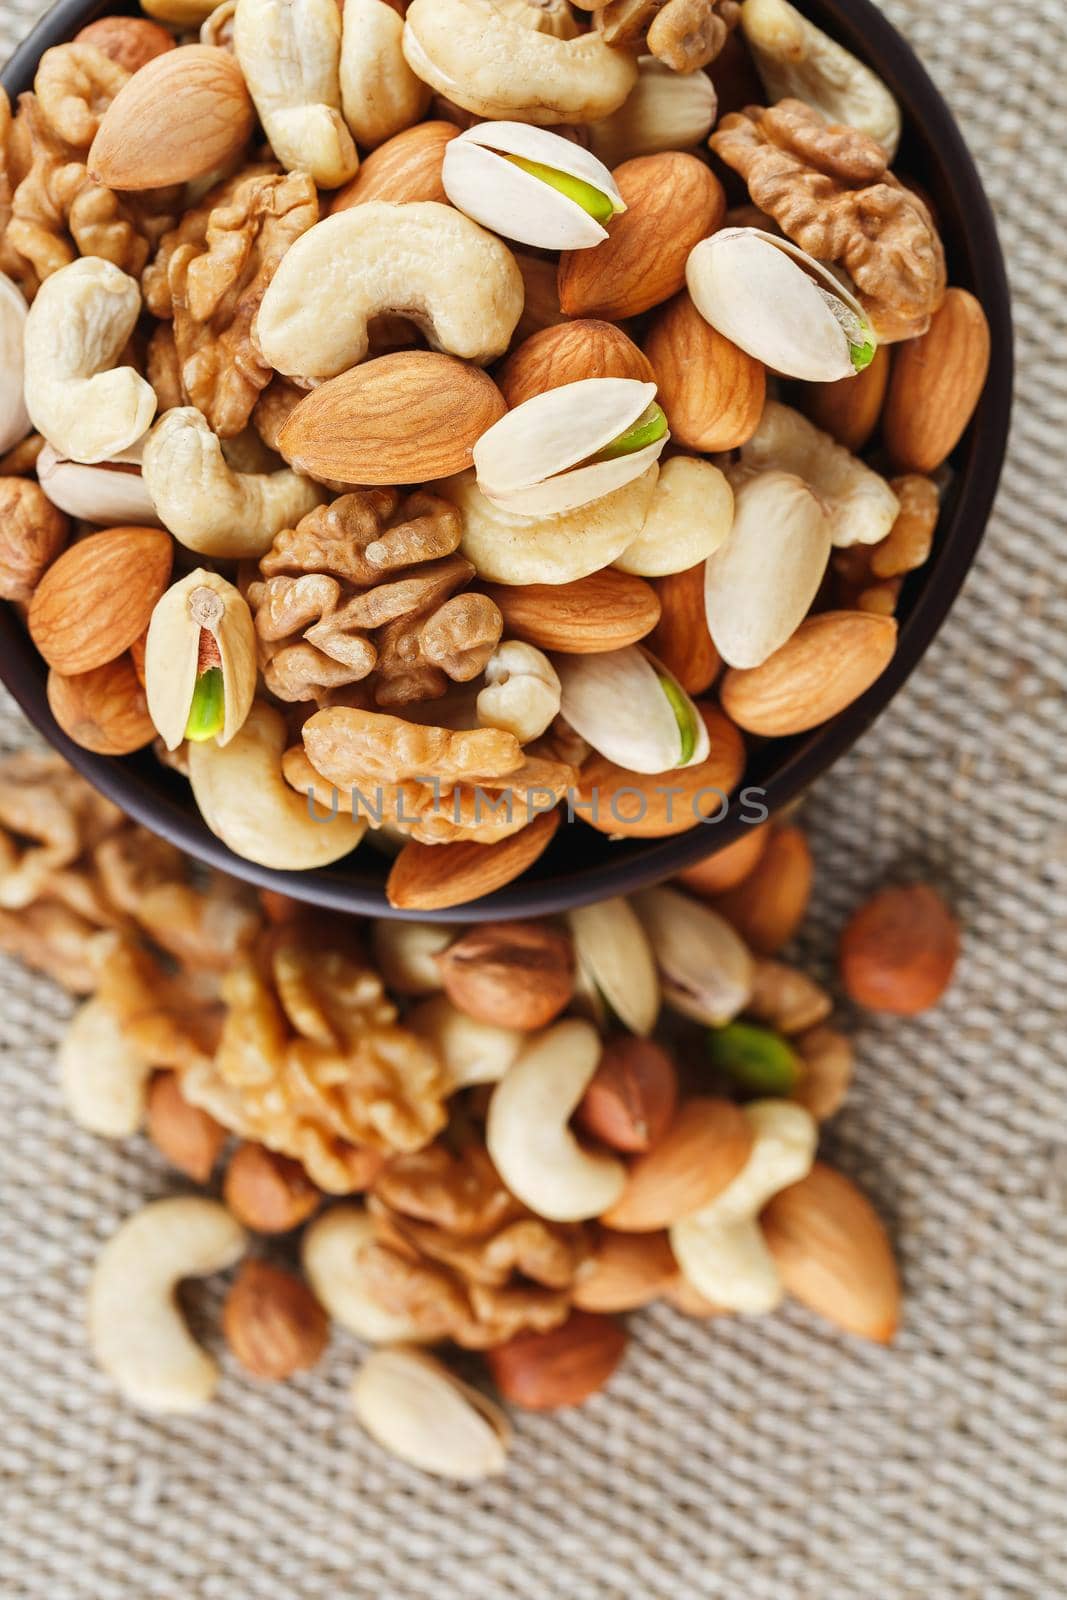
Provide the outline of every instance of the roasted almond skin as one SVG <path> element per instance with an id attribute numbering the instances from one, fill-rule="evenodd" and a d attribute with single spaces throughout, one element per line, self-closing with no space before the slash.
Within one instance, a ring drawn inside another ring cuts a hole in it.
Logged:
<path id="1" fill-rule="evenodd" d="M 315 1365 L 325 1350 L 330 1335 L 327 1315 L 302 1280 L 264 1261 L 252 1259 L 242 1264 L 223 1310 L 223 1331 L 234 1356 L 254 1376 L 265 1381 L 280 1381 Z"/>
<path id="2" fill-rule="evenodd" d="M 510 883 L 536 861 L 547 848 L 560 824 L 559 810 L 536 816 L 529 825 L 495 844 L 457 842 L 430 846 L 410 839 L 395 860 L 386 885 L 387 899 L 396 909 L 442 909 L 476 900 Z"/>
<path id="3" fill-rule="evenodd" d="M 696 157 L 677 151 L 635 158 L 620 165 L 613 174 L 629 210 L 613 219 L 609 238 L 594 249 L 567 252 L 561 255 L 558 278 L 559 303 L 567 316 L 624 319 L 647 311 L 683 289 L 687 257 L 694 246 L 720 226 L 727 206 L 722 185 L 706 165 Z"/>
<path id="4" fill-rule="evenodd" d="M 513 409 L 535 395 L 588 378 L 616 377 L 644 382 L 656 381 L 650 361 L 625 333 L 612 323 L 594 319 L 582 319 L 543 329 L 527 338 L 503 363 L 495 377 L 509 408 Z"/>
<path id="5" fill-rule="evenodd" d="M 461 131 L 456 125 L 442 121 L 430 121 L 408 128 L 387 141 L 366 157 L 357 175 L 335 195 L 329 209 L 334 213 L 373 200 L 395 203 L 430 201 L 449 204 L 442 182 L 443 161 L 447 146 Z"/>
<path id="6" fill-rule="evenodd" d="M 896 649 L 897 627 L 894 619 L 864 611 L 829 611 L 805 619 L 790 640 L 757 668 L 728 670 L 721 684 L 722 707 L 738 726 L 753 733 L 776 738 L 806 731 L 828 720 L 865 693 L 887 667 Z"/>
<path id="7" fill-rule="evenodd" d="M 704 587 L 705 566 L 703 562 L 683 571 L 651 580 L 660 604 L 660 618 L 648 641 L 651 651 L 690 695 L 700 695 L 708 690 L 718 675 L 722 663 L 707 626 Z"/>
<path id="8" fill-rule="evenodd" d="M 814 872 L 810 848 L 802 830 L 794 826 L 784 826 L 773 830 L 752 872 L 737 885 L 714 900 L 714 908 L 730 922 L 754 951 L 765 956 L 775 955 L 797 932 L 806 914 L 811 894 Z"/>
<path id="9" fill-rule="evenodd" d="M 173 556 L 173 540 L 159 528 L 121 527 L 93 534 L 65 550 L 43 575 L 29 607 L 28 628 L 38 650 L 51 667 L 67 676 L 86 672 L 124 654 L 145 631 L 155 605 L 169 580 Z"/>
<path id="10" fill-rule="evenodd" d="M 239 154 L 250 138 L 256 121 L 252 102 L 236 59 L 226 50 L 194 44 L 178 47 L 147 62 L 125 85 L 105 113 L 89 153 L 88 168 L 94 180 L 116 190 L 139 191 L 188 181 L 217 170 Z"/>
<path id="11" fill-rule="evenodd" d="M 314 1214 L 321 1201 L 321 1194 L 299 1163 L 254 1143 L 244 1143 L 235 1151 L 228 1164 L 223 1182 L 223 1197 L 228 1207 L 241 1223 L 253 1231 L 268 1234 L 284 1233 L 300 1225 Z"/>
<path id="12" fill-rule="evenodd" d="M 812 383 L 801 386 L 799 404 L 812 422 L 855 454 L 861 451 L 874 433 L 879 421 L 889 381 L 891 360 L 889 345 L 880 345 L 868 367 L 854 377 L 830 383 Z"/>
<path id="13" fill-rule="evenodd" d="M 577 1310 L 559 1327 L 547 1333 L 523 1334 L 487 1352 L 486 1357 L 492 1377 L 504 1399 L 523 1409 L 541 1411 L 579 1405 L 607 1384 L 625 1353 L 627 1337 L 623 1328 L 611 1319 Z"/>
<path id="14" fill-rule="evenodd" d="M 744 880 L 756 867 L 767 845 L 771 831 L 768 823 L 745 826 L 738 839 L 692 866 L 684 869 L 677 875 L 679 881 L 697 895 L 708 897 L 725 893 Z"/>
<path id="15" fill-rule="evenodd" d="M 950 287 L 926 334 L 896 347 L 883 418 L 883 439 L 891 460 L 898 470 L 926 474 L 934 472 L 951 454 L 972 417 L 988 375 L 991 336 L 985 313 L 976 298 L 965 290 Z"/>
<path id="16" fill-rule="evenodd" d="M 746 1164 L 753 1145 L 753 1134 L 741 1110 L 728 1100 L 698 1097 L 684 1103 L 667 1133 L 652 1150 L 633 1161 L 622 1196 L 601 1219 L 605 1226 L 625 1232 L 642 1233 L 660 1230 L 700 1210 L 732 1182 Z"/>
<path id="17" fill-rule="evenodd" d="M 775 1196 L 761 1215 L 762 1230 L 788 1293 L 847 1333 L 881 1343 L 890 1343 L 899 1327 L 901 1291 L 898 1272 L 886 1231 L 869 1201 L 848 1178 L 817 1161 L 808 1176 Z"/>
<path id="18" fill-rule="evenodd" d="M 146 1104 L 146 1125 L 149 1136 L 170 1164 L 198 1183 L 205 1184 L 209 1181 L 216 1162 L 229 1135 L 226 1130 L 207 1112 L 189 1103 L 182 1094 L 177 1073 L 165 1072 L 156 1075 L 150 1084 Z"/>
<path id="19" fill-rule="evenodd" d="M 668 1053 L 654 1041 L 622 1033 L 607 1041 L 599 1065 L 575 1113 L 580 1129 L 613 1149 L 626 1153 L 641 1154 L 654 1147 L 666 1133 L 674 1117 L 678 1095 L 677 1072 Z"/>
<path id="20" fill-rule="evenodd" d="M 738 729 L 715 706 L 699 705 L 712 744 L 708 760 L 695 766 L 662 774 L 639 774 L 620 767 L 595 753 L 580 768 L 579 794 L 582 807 L 577 816 L 605 834 L 647 838 L 663 837 L 689 830 L 700 817 L 723 813 L 723 798 L 733 792 L 745 769 L 745 746 Z"/>
<path id="21" fill-rule="evenodd" d="M 647 636 L 656 626 L 662 612 L 655 588 L 645 580 L 608 568 L 567 584 L 484 585 L 485 592 L 494 600 L 503 615 L 506 634 L 546 650 L 572 654 L 596 654 L 629 645 Z"/>
<path id="22" fill-rule="evenodd" d="M 311 391 L 293 410 L 280 431 L 279 450 L 295 469 L 316 477 L 363 485 L 390 485 L 437 480 L 461 472 L 471 465 L 473 446 L 484 432 L 505 414 L 507 407 L 494 382 L 478 368 L 445 354 L 422 351 L 395 353 L 367 361 Z"/>
<path id="23" fill-rule="evenodd" d="M 47 695 L 49 706 L 58 725 L 76 744 L 96 754 L 118 756 L 129 754 L 152 742 L 157 733 L 148 713 L 146 697 L 128 652 L 114 661 L 73 676 L 64 676 L 51 669 L 47 682 Z"/>
<path id="24" fill-rule="evenodd" d="M 677 1277 L 677 1267 L 666 1232 L 627 1234 L 603 1229 L 592 1257 L 581 1268 L 572 1291 L 572 1301 L 578 1309 L 608 1314 L 626 1312 L 646 1305 L 663 1294 Z"/>
<path id="25" fill-rule="evenodd" d="M 765 367 L 709 325 L 696 309 L 685 289 L 657 312 L 643 344 L 658 383 L 658 400 L 666 412 L 673 440 L 690 449 L 711 453 L 731 450 L 745 443 L 757 429 L 767 396 Z"/>
<path id="26" fill-rule="evenodd" d="M 915 1015 L 936 1004 L 951 982 L 960 951 L 960 932 L 957 920 L 941 896 L 930 885 L 916 884 L 882 889 L 855 912 L 842 933 L 838 954 L 842 980 L 850 998 L 867 1009 L 901 1015 Z"/>

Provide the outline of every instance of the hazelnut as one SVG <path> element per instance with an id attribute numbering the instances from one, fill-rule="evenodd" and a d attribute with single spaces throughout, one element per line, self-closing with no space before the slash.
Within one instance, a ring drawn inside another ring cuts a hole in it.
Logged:
<path id="1" fill-rule="evenodd" d="M 546 1333 L 525 1333 L 487 1352 L 488 1367 L 502 1396 L 511 1403 L 528 1410 L 549 1410 L 581 1404 L 609 1381 L 624 1353 L 628 1339 L 623 1328 L 611 1318 L 577 1310 L 562 1325 Z"/>
<path id="2" fill-rule="evenodd" d="M 244 1263 L 226 1299 L 223 1314 L 223 1331 L 234 1356 L 255 1378 L 277 1382 L 316 1365 L 328 1343 L 329 1327 L 327 1316 L 307 1286 L 293 1275 L 262 1261 L 250 1260 Z"/>
<path id="3" fill-rule="evenodd" d="M 915 1015 L 936 1004 L 950 983 L 959 954 L 960 938 L 958 923 L 946 903 L 934 889 L 922 883 L 881 890 L 855 912 L 842 933 L 839 950 L 840 973 L 846 990 L 854 1002 L 869 1009 L 903 1015 Z"/>
<path id="4" fill-rule="evenodd" d="M 308 1177 L 300 1163 L 253 1143 L 244 1143 L 236 1150 L 227 1167 L 223 1187 L 223 1196 L 231 1212 L 247 1227 L 256 1232 L 273 1234 L 286 1232 L 300 1225 L 314 1213 L 321 1200 L 321 1193 Z"/>
<path id="5" fill-rule="evenodd" d="M 678 1094 L 677 1074 L 671 1058 L 661 1046 L 651 1040 L 621 1034 L 607 1041 L 596 1072 L 575 1113 L 581 1130 L 617 1150 L 633 1154 L 648 1151 L 662 1138 L 673 1120 Z"/>
<path id="6" fill-rule="evenodd" d="M 150 1084 L 146 1104 L 146 1125 L 148 1134 L 158 1149 L 172 1165 L 198 1183 L 207 1183 L 228 1136 L 227 1131 L 209 1113 L 189 1103 L 182 1094 L 178 1074 L 169 1071 L 157 1074 Z"/>
<path id="7" fill-rule="evenodd" d="M 149 61 L 175 48 L 175 40 L 161 25 L 146 18 L 109 15 L 90 23 L 77 34 L 74 42 L 93 46 L 132 74 L 136 72 Z"/>
<path id="8" fill-rule="evenodd" d="M 470 930 L 436 958 L 445 992 L 454 1005 L 479 1022 L 527 1031 L 545 1028 L 567 1007 L 574 993 L 574 961 L 572 945 L 566 934 L 537 922 L 488 923 Z"/>

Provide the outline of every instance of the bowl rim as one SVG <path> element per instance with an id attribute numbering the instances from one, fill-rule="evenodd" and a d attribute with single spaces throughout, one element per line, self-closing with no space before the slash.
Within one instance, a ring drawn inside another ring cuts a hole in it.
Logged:
<path id="1" fill-rule="evenodd" d="M 908 42 L 871 0 L 808 0 L 821 22 L 847 36 L 848 47 L 874 63 L 901 103 L 906 119 L 938 153 L 955 201 L 970 285 L 986 311 L 991 333 L 991 357 L 986 389 L 965 437 L 967 459 L 948 527 L 940 535 L 933 569 L 920 582 L 902 622 L 895 657 L 870 690 L 830 722 L 804 736 L 759 791 L 772 815 L 782 810 L 837 761 L 871 725 L 918 665 L 948 614 L 972 566 L 993 507 L 1009 438 L 1014 364 L 1012 314 L 1006 267 L 993 212 L 966 142 L 947 103 Z M 344 873 L 345 862 L 313 871 L 286 872 L 259 866 L 232 853 L 190 809 L 120 759 L 97 756 L 74 744 L 57 726 L 47 703 L 43 665 L 11 605 L 0 605 L 0 677 L 32 724 L 87 779 L 131 817 L 202 862 L 251 883 L 340 913 L 447 922 L 556 914 L 571 907 L 626 894 L 666 878 L 736 840 L 750 822 L 732 808 L 712 834 L 704 825 L 659 840 L 632 840 L 624 853 L 580 870 L 519 879 L 483 899 L 438 911 L 404 911 L 387 904 L 383 884 L 369 889 Z M 41 54 L 97 16 L 127 9 L 104 0 L 56 0 L 0 72 L 0 82 L 13 95 L 30 86 Z"/>

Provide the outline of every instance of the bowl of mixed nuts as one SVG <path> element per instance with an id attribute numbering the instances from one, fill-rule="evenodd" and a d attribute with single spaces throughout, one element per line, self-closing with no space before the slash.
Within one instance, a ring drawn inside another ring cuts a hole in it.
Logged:
<path id="1" fill-rule="evenodd" d="M 1011 324 L 1004 270 L 987 201 L 953 118 L 907 47 L 867 0 L 574 0 L 330 0 L 300 9 L 281 0 L 147 0 L 141 14 L 61 0 L 4 71 L 0 124 L 0 622 L 4 679 L 37 726 L 106 796 L 190 854 L 252 882 L 336 909 L 428 919 L 538 914 L 637 890 L 739 842 L 837 759 L 889 701 L 936 633 L 974 557 L 996 488 L 1011 406 Z"/>

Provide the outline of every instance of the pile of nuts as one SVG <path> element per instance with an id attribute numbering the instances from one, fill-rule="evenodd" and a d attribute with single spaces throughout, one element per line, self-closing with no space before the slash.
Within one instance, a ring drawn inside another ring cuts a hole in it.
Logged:
<path id="1" fill-rule="evenodd" d="M 606 1385 L 627 1351 L 620 1315 L 663 1300 L 691 1318 L 771 1313 L 789 1294 L 849 1334 L 885 1343 L 898 1329 L 900 1288 L 891 1248 L 877 1215 L 854 1183 L 816 1158 L 820 1124 L 842 1105 L 852 1073 L 852 1048 L 833 1022 L 828 992 L 780 957 L 807 909 L 813 868 L 802 830 L 793 823 L 763 825 L 671 886 L 575 911 L 558 921 L 449 925 L 411 921 L 329 921 L 282 897 L 217 878 L 194 884 L 180 855 L 119 815 L 53 755 L 20 754 L 0 766 L 0 943 L 83 997 L 58 1055 L 63 1095 L 78 1126 L 112 1140 L 145 1131 L 176 1170 L 213 1193 L 183 1193 L 145 1205 L 107 1241 L 92 1272 L 88 1321 L 94 1357 L 128 1401 L 150 1412 L 189 1412 L 208 1402 L 220 1378 L 216 1360 L 193 1339 L 173 1294 L 180 1280 L 236 1268 L 221 1321 L 232 1357 L 257 1380 L 281 1381 L 316 1364 L 335 1325 L 376 1347 L 355 1376 L 351 1400 L 359 1421 L 384 1447 L 424 1470 L 466 1480 L 505 1470 L 508 1424 L 503 1411 L 428 1352 L 438 1344 L 481 1353 L 500 1397 L 521 1409 L 577 1405 Z M 958 949 L 957 925 L 934 890 L 917 884 L 884 891 L 858 911 L 842 935 L 841 976 L 852 998 L 884 1011 L 915 1012 L 935 1002 L 950 981 Z M 302 1275 L 267 1258 L 270 1239 L 298 1236 Z"/>
<path id="2" fill-rule="evenodd" d="M 989 328 L 973 295 L 951 286 L 931 204 L 891 170 L 902 123 L 879 77 L 782 0 L 448 0 L 223 0 L 145 0 L 146 16 L 104 16 L 42 56 L 32 92 L 0 105 L 0 596 L 19 607 L 47 668 L 56 722 L 85 749 L 116 757 L 150 746 L 187 776 L 206 823 L 234 851 L 261 866 L 298 870 L 341 860 L 375 827 L 397 853 L 387 892 L 405 910 L 461 904 L 514 879 L 544 852 L 572 795 L 581 820 L 610 835 L 657 836 L 690 828 L 743 778 L 746 736 L 782 738 L 818 727 L 865 692 L 893 658 L 901 586 L 930 556 L 949 458 L 976 407 L 988 369 Z M 311 797 L 337 812 L 330 827 L 311 815 Z"/>

